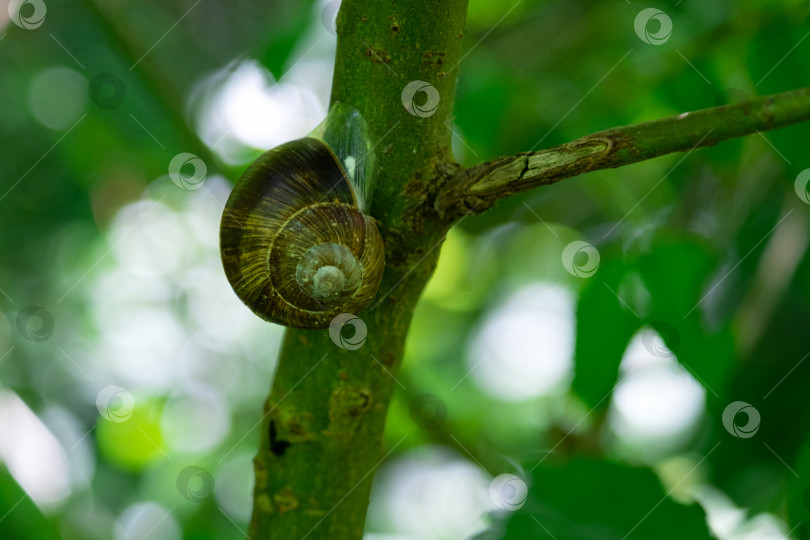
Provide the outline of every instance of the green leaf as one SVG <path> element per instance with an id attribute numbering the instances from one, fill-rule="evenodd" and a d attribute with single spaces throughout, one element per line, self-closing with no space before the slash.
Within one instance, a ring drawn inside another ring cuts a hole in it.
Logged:
<path id="1" fill-rule="evenodd" d="M 0 538 L 24 540 L 28 539 L 35 540 L 57 540 L 61 538 L 54 524 L 49 521 L 16 482 L 4 466 L 0 466 Z"/>
<path id="2" fill-rule="evenodd" d="M 657 330 L 678 359 L 707 389 L 707 393 L 721 396 L 725 393 L 728 378 L 733 366 L 733 339 L 725 322 L 716 329 L 707 328 L 700 307 L 712 293 L 704 291 L 715 262 L 707 249 L 697 237 L 682 236 L 675 238 L 663 238 L 656 242 L 653 250 L 638 260 L 638 267 L 651 298 L 649 324 Z M 712 408 L 726 403 L 713 402 Z"/>
<path id="3" fill-rule="evenodd" d="M 649 539 L 698 540 L 711 538 L 703 510 L 696 504 L 685 506 L 668 498 L 655 473 L 649 468 L 634 467 L 614 462 L 576 458 L 564 464 L 544 466 L 534 470 L 526 504 L 509 517 L 505 529 L 505 539 L 552 538 L 559 540 L 616 540 Z"/>
<path id="4" fill-rule="evenodd" d="M 575 356 L 575 375 L 572 385 L 573 389 L 589 406 L 594 407 L 605 402 L 616 381 L 619 366 L 624 352 L 631 338 L 640 325 L 639 319 L 630 311 L 623 306 L 612 291 L 617 291 L 627 272 L 627 265 L 617 260 L 607 260 L 603 255 L 603 261 L 597 272 L 590 280 L 582 292 L 577 307 L 577 326 Z"/>
<path id="5" fill-rule="evenodd" d="M 798 526 L 797 533 L 798 537 L 802 539 L 810 538 L 810 438 L 808 438 L 800 451 L 795 467 L 796 476 L 791 475 L 788 487 L 788 521 L 790 529 Z"/>

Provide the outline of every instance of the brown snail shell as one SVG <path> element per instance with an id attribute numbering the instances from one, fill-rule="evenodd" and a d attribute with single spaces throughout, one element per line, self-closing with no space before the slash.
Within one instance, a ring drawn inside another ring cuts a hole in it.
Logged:
<path id="1" fill-rule="evenodd" d="M 357 313 L 369 304 L 378 290 L 384 267 L 384 245 L 375 221 L 360 209 L 368 202 L 370 191 L 356 180 L 363 175 L 356 165 L 364 156 L 345 155 L 342 161 L 326 141 L 315 137 L 304 137 L 281 145 L 262 154 L 244 173 L 226 203 L 220 226 L 221 256 L 226 275 L 238 297 L 259 316 L 271 322 L 298 328 L 326 328 L 339 313 Z M 359 141 L 356 136 L 332 138 L 337 141 Z M 353 176 L 348 175 L 342 162 L 348 164 Z M 358 144 L 345 144 L 357 151 Z"/>

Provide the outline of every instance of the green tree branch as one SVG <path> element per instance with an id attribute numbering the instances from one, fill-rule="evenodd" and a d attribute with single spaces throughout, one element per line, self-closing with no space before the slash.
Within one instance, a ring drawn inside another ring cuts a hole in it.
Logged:
<path id="1" fill-rule="evenodd" d="M 416 2 L 344 0 L 338 18 L 338 43 L 331 99 L 357 108 L 368 122 L 380 167 L 371 215 L 377 219 L 386 247 L 385 274 L 377 297 L 368 309 L 358 315 L 367 325 L 367 338 L 361 349 L 343 350 L 332 341 L 327 330 L 287 330 L 262 424 L 260 449 L 254 461 L 256 477 L 250 535 L 253 540 L 323 538 L 334 540 L 358 540 L 362 537 L 373 474 L 389 451 L 408 440 L 395 441 L 384 449 L 382 438 L 386 415 L 413 310 L 435 266 L 441 241 L 449 227 L 422 214 L 426 191 L 436 174 L 436 164 L 450 162 L 450 132 L 445 123 L 452 111 L 456 80 L 447 69 L 459 60 L 467 0 Z M 428 81 L 442 96 L 437 111 L 430 117 L 413 116 L 402 107 L 401 94 L 405 85 L 414 80 Z"/>
<path id="2" fill-rule="evenodd" d="M 590 171 L 620 167 L 671 153 L 715 145 L 726 140 L 810 120 L 810 87 L 754 99 L 736 104 L 699 110 L 648 122 L 604 130 L 552 148 L 495 159 L 460 171 L 445 184 L 434 201 L 438 213 L 450 221 L 472 211 L 479 213 L 491 207 L 500 199 L 540 186 L 549 184 Z"/>

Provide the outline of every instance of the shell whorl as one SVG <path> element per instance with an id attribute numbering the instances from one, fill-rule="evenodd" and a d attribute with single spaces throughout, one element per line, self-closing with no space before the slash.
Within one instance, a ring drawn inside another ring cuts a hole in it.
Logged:
<path id="1" fill-rule="evenodd" d="M 361 311 L 376 293 L 383 274 L 384 246 L 375 222 L 357 207 L 357 194 L 335 154 L 324 141 L 308 137 L 287 143 L 266 152 L 250 166 L 234 189 L 226 205 L 221 224 L 220 241 L 222 258 L 227 277 L 240 299 L 258 315 L 269 321 L 300 328 L 325 328 L 338 313 Z"/>
<path id="2" fill-rule="evenodd" d="M 363 271 L 362 267 L 353 253 L 344 245 L 330 242 L 319 244 L 310 248 L 300 259 L 296 271 L 296 281 L 301 288 L 312 297 L 318 299 L 330 300 L 352 295 L 362 283 Z"/>

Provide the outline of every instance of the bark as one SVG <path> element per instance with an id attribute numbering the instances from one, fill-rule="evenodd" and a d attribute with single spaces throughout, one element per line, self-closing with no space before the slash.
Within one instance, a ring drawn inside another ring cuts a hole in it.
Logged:
<path id="1" fill-rule="evenodd" d="M 351 540 L 362 538 L 373 474 L 384 456 L 404 441 L 396 441 L 385 449 L 382 440 L 387 408 L 396 383 L 392 377 L 401 362 L 404 342 L 414 307 L 435 266 L 441 242 L 448 227 L 421 213 L 425 190 L 435 176 L 436 164 L 450 161 L 450 132 L 444 123 L 452 111 L 456 74 L 447 69 L 458 61 L 466 11 L 466 0 L 433 1 L 424 3 L 386 1 L 364 2 L 344 0 L 338 18 L 338 44 L 331 100 L 344 102 L 358 109 L 369 124 L 380 168 L 371 215 L 377 219 L 386 247 L 385 274 L 377 297 L 366 311 L 357 314 L 367 325 L 367 338 L 357 350 L 343 350 L 333 342 L 327 330 L 287 330 L 270 396 L 266 403 L 260 450 L 254 461 L 256 478 L 250 535 L 253 540 L 320 538 Z M 414 116 L 403 107 L 401 95 L 404 87 L 414 79 L 427 82 L 437 89 L 440 99 L 436 113 L 426 117 Z"/>
<path id="2" fill-rule="evenodd" d="M 477 213 L 485 211 L 502 198 L 594 170 L 619 167 L 667 154 L 715 145 L 726 140 L 810 120 L 810 87 L 754 99 L 737 104 L 700 110 L 644 123 L 613 128 L 592 134 L 556 147 L 499 158 L 459 171 L 440 191 L 435 202 L 435 209 L 447 220 L 452 221 L 474 208 Z"/>

